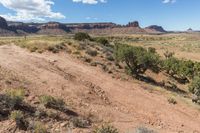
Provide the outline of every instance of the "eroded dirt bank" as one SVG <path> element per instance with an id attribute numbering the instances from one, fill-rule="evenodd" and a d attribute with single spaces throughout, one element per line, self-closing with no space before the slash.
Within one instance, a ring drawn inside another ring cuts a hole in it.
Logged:
<path id="1" fill-rule="evenodd" d="M 110 122 L 122 132 L 133 131 L 133 129 L 139 126 L 146 126 L 152 128 L 158 132 L 169 133 L 183 132 L 186 133 L 200 132 L 200 113 L 199 111 L 188 106 L 180 101 L 177 105 L 172 105 L 167 102 L 167 98 L 157 93 L 151 93 L 142 88 L 142 85 L 130 82 L 114 79 L 108 74 L 99 69 L 87 65 L 65 53 L 54 54 L 50 53 L 45 53 L 41 54 L 35 53 L 31 53 L 26 50 L 13 45 L 6 45 L 4 46 L 0 46 L 0 66 L 9 71 L 13 71 L 17 76 L 22 77 L 29 83 L 28 88 L 27 88 L 31 96 L 38 96 L 42 94 L 46 94 L 58 97 L 63 98 L 67 104 L 69 104 L 78 112 L 82 114 L 90 112 L 98 118 L 98 122 L 102 120 L 105 121 Z M 0 122 L 0 132 L 3 132 L 7 125 L 6 122 Z"/>

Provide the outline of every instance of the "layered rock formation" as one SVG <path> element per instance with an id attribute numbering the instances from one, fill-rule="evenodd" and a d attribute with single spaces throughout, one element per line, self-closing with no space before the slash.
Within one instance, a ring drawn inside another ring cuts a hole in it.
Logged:
<path id="1" fill-rule="evenodd" d="M 10 25 L 9 28 L 10 30 L 18 32 L 22 31 L 26 33 L 35 33 L 39 30 L 36 26 L 32 25 L 28 25 L 23 23 L 19 25 Z"/>
<path id="2" fill-rule="evenodd" d="M 0 17 L 0 28 L 5 29 L 7 29 L 8 28 L 7 21 L 2 17 Z"/>
<path id="3" fill-rule="evenodd" d="M 127 25 L 120 25 L 113 23 L 110 22 L 106 23 L 76 23 L 64 24 L 56 22 L 40 23 L 32 23 L 12 22 L 7 22 L 4 18 L 0 17 L 0 35 L 7 34 L 51 34 L 60 35 L 65 34 L 69 32 L 73 33 L 80 32 L 86 32 L 94 34 L 127 34 L 146 33 L 165 33 L 166 31 L 160 26 L 153 25 L 146 28 L 145 29 L 141 28 L 138 21 L 129 22 Z"/>
<path id="4" fill-rule="evenodd" d="M 9 28 L 6 20 L 2 17 L 0 17 L 0 35 L 2 36 L 13 35 L 16 33 L 10 29 Z"/>
<path id="5" fill-rule="evenodd" d="M 146 33 L 144 29 L 143 29 L 139 26 L 139 22 L 137 21 L 133 21 L 135 22 L 130 22 L 126 25 L 118 25 L 114 23 L 97 23 L 81 24 L 76 24 L 76 25 L 76 29 L 74 24 L 70 24 L 74 26 L 73 29 L 71 26 L 70 28 L 71 32 L 75 32 L 73 33 L 80 32 L 85 32 L 93 34 L 101 34 L 99 35 L 106 34 L 131 34 L 142 33 Z M 87 24 L 87 28 L 86 26 Z"/>
<path id="6" fill-rule="evenodd" d="M 61 34 L 59 35 L 66 34 L 68 31 L 69 33 L 69 28 L 66 27 L 66 25 L 56 22 L 48 22 L 50 23 L 43 24 L 39 26 L 38 27 L 39 31 L 36 33 L 41 34 L 54 34 L 58 35 Z"/>
<path id="7" fill-rule="evenodd" d="M 162 26 L 152 25 L 150 26 L 145 28 L 145 30 L 149 33 L 166 33 L 166 32 L 163 28 Z"/>
<path id="8" fill-rule="evenodd" d="M 140 27 L 139 24 L 139 22 L 137 21 L 132 21 L 134 22 L 130 22 L 125 26 L 128 27 Z"/>
<path id="9" fill-rule="evenodd" d="M 66 24 L 66 28 L 67 27 L 72 30 L 77 29 L 99 29 L 112 28 L 117 27 L 117 25 L 113 23 L 109 22 L 110 23 L 76 23 Z"/>

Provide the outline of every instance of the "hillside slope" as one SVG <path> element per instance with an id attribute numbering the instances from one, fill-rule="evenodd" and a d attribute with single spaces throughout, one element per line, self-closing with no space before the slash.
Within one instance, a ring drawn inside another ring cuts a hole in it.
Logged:
<path id="1" fill-rule="evenodd" d="M 62 98 L 74 108 L 78 112 L 82 114 L 90 112 L 99 119 L 105 121 L 110 122 L 122 132 L 132 131 L 139 126 L 146 126 L 152 128 L 157 131 L 163 133 L 170 133 L 183 132 L 187 133 L 200 132 L 200 114 L 198 110 L 194 109 L 179 101 L 177 105 L 172 105 L 167 102 L 167 98 L 158 92 L 153 92 L 151 93 L 139 84 L 131 82 L 114 79 L 108 74 L 105 73 L 101 70 L 87 65 L 65 53 L 54 54 L 50 53 L 45 53 L 41 54 L 35 53 L 31 53 L 26 50 L 13 45 L 7 45 L 3 46 L 0 46 L 0 66 L 5 69 L 15 72 L 19 77 L 23 77 L 29 82 L 28 89 L 32 97 L 44 94 L 51 95 Z M 0 132 L 5 132 L 9 121 L 4 122 L 0 122 Z M 0 89 L 2 89 L 1 85 Z"/>

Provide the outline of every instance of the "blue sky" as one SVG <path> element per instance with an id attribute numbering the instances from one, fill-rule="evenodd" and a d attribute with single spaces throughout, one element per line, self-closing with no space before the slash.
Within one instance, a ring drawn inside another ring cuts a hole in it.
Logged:
<path id="1" fill-rule="evenodd" d="M 76 22 L 114 22 L 120 24 L 125 24 L 131 21 L 136 20 L 140 22 L 141 27 L 148 26 L 154 24 L 163 26 L 166 30 L 185 30 L 191 27 L 191 28 L 196 30 L 200 30 L 200 0 L 0 0 L 0 15 L 4 17 L 9 20 L 22 21 L 26 22 L 29 21 L 41 22 L 44 21 L 56 21 L 69 23 Z"/>

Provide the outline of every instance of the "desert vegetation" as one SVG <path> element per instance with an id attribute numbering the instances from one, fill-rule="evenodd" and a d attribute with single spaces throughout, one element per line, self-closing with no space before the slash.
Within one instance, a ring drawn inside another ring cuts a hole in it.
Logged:
<path id="1" fill-rule="evenodd" d="M 167 74 L 173 81 L 168 81 L 171 88 L 177 90 L 178 88 L 178 84 L 185 86 L 185 87 L 181 89 L 187 92 L 192 92 L 198 98 L 198 81 L 200 70 L 199 66 L 200 66 L 199 62 L 192 58 L 189 59 L 184 57 L 180 58 L 176 56 L 175 50 L 171 51 L 168 49 L 171 47 L 167 46 L 166 50 L 164 50 L 161 54 L 157 46 L 151 47 L 147 45 L 148 47 L 145 46 L 145 42 L 148 41 L 148 43 L 152 41 L 153 42 L 158 43 L 159 41 L 164 42 L 169 41 L 173 41 L 176 46 L 181 39 L 186 38 L 191 41 L 194 37 L 182 35 L 184 36 L 161 37 L 142 36 L 134 37 L 125 37 L 120 40 L 125 40 L 125 42 L 118 40 L 118 37 L 102 37 L 95 39 L 91 39 L 97 41 L 103 49 L 106 47 L 110 53 L 106 53 L 108 56 L 105 57 L 111 62 L 115 62 L 115 67 L 119 66 L 124 68 L 125 72 L 137 79 L 144 79 L 141 77 L 148 77 L 148 78 L 142 81 L 150 82 L 148 83 L 156 82 L 155 79 L 153 82 L 152 79 L 154 77 L 149 77 L 147 73 L 145 71 L 151 71 L 157 73 Z M 143 45 L 141 46 L 130 44 L 134 42 Z M 175 100 L 170 99 L 169 102 L 176 103 Z M 157 83 L 157 85 L 162 85 L 162 83 Z M 165 82 L 164 87 L 164 88 L 166 84 Z M 175 46 L 171 46 L 173 47 L 175 48 Z M 162 46 L 162 44 L 159 45 Z M 176 81 L 176 83 L 173 82 Z"/>
<path id="2" fill-rule="evenodd" d="M 80 33 L 76 33 L 74 37 L 75 40 L 82 41 L 87 40 L 91 40 L 90 34 L 89 36 L 88 34 L 83 32 L 78 32 Z"/>
<path id="3" fill-rule="evenodd" d="M 114 127 L 110 125 L 106 124 L 103 125 L 99 127 L 94 130 L 94 133 L 118 133 L 118 130 Z"/>
<path id="4" fill-rule="evenodd" d="M 0 110 L 1 108 L 0 113 L 1 117 L 0 121 L 5 121 L 6 119 L 10 119 L 14 121 L 16 126 L 13 130 L 14 133 L 18 130 L 26 131 L 28 132 L 45 133 L 50 132 L 43 122 L 44 121 L 50 121 L 47 119 L 53 120 L 57 119 L 56 120 L 61 122 L 64 121 L 68 123 L 73 122 L 70 119 L 77 119 L 79 119 L 75 117 L 79 117 L 78 114 L 66 107 L 66 106 L 63 100 L 54 98 L 55 97 L 44 95 L 46 96 L 41 96 L 39 97 L 40 101 L 40 104 L 44 106 L 46 108 L 41 108 L 40 105 L 33 105 L 30 103 L 24 101 L 28 98 L 25 95 L 25 90 L 23 89 L 12 89 L 7 92 L 3 94 L 0 95 L 0 106 L 1 104 Z M 53 113 L 51 109 L 53 109 L 55 113 L 54 115 Z M 71 118 L 69 119 L 67 116 L 71 116 Z M 83 128 L 84 125 L 78 127 Z M 89 122 L 87 126 L 90 126 Z"/>
<path id="5" fill-rule="evenodd" d="M 154 52 L 153 53 L 150 49 L 149 51 L 141 47 L 137 47 L 126 45 L 120 44 L 116 44 L 115 47 L 115 55 L 116 61 L 120 61 L 125 62 L 127 71 L 132 75 L 137 76 L 140 74 L 144 74 L 147 69 L 151 69 L 152 71 L 157 72 L 159 71 L 159 65 L 158 67 L 159 61 L 159 55 Z"/>
<path id="6" fill-rule="evenodd" d="M 190 83 L 189 88 L 190 91 L 197 96 L 198 96 L 198 85 L 199 79 L 198 81 L 199 75 L 199 62 L 197 62 L 190 60 L 183 59 L 179 59 L 173 56 L 174 55 L 172 52 L 166 51 L 167 52 L 163 54 L 165 58 L 161 58 L 154 48 L 148 47 L 150 48 L 146 49 L 142 47 L 136 46 L 132 46 L 125 44 L 116 44 L 115 47 L 115 53 L 114 51 L 115 58 L 117 62 L 124 62 L 125 64 L 125 68 L 128 73 L 129 74 L 137 78 L 138 78 L 139 75 L 144 74 L 148 69 L 152 71 L 157 73 L 159 72 L 163 72 L 167 74 L 181 84 L 183 84 Z"/>

